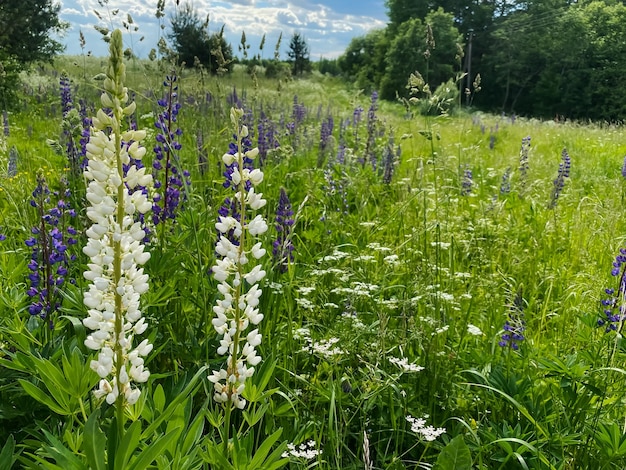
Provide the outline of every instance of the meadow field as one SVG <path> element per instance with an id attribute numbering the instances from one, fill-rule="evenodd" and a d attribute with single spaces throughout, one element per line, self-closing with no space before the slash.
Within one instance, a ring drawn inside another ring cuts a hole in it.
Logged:
<path id="1" fill-rule="evenodd" d="M 621 334 L 626 312 L 626 213 L 625 130 L 621 124 L 543 121 L 455 109 L 446 114 L 420 114 L 421 103 L 386 103 L 317 72 L 304 79 L 281 81 L 251 77 L 243 66 L 220 78 L 171 68 L 157 62 L 126 61 L 125 87 L 136 108 L 121 113 L 123 168 L 127 205 L 114 210 L 128 218 L 130 252 L 110 270 L 133 269 L 132 280 L 142 312 L 122 326 L 137 349 L 114 356 L 113 377 L 100 335 L 108 307 L 98 314 L 92 302 L 111 283 L 94 260 L 107 235 L 98 234 L 105 196 L 99 192 L 96 129 L 104 129 L 99 140 L 117 135 L 107 124 L 119 103 L 100 102 L 108 59 L 65 57 L 22 78 L 20 110 L 4 113 L 0 146 L 0 469 L 209 469 L 626 469 L 626 346 Z M 131 360 L 132 389 L 119 361 Z M 130 292 L 118 282 L 116 300 Z M 259 267 L 246 271 L 247 254 Z M 143 156 L 132 141 L 147 149 Z"/>

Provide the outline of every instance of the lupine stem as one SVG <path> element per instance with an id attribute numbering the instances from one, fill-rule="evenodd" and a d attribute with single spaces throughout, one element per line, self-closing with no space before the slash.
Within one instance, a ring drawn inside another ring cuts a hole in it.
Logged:
<path id="1" fill-rule="evenodd" d="M 120 280 L 122 276 L 122 255 L 121 240 L 113 238 L 114 255 L 113 268 L 113 279 L 115 302 L 115 321 L 114 332 L 116 340 L 114 353 L 117 359 L 118 366 L 115 373 L 116 381 L 119 387 L 120 381 L 121 365 L 124 364 L 124 352 L 119 340 L 123 332 L 122 326 L 123 320 L 123 313 L 122 298 L 117 289 L 120 284 Z M 116 225 L 122 227 L 125 209 L 124 196 L 124 174 L 121 156 L 121 144 L 122 146 L 120 124 L 123 118 L 122 110 L 119 106 L 115 106 L 113 110 L 112 128 L 111 131 L 115 138 L 115 153 L 117 172 L 120 178 L 120 183 L 117 189 Z M 121 442 L 124 432 L 124 396 L 121 392 L 116 399 L 116 410 L 118 430 L 118 438 Z M 115 73 L 114 82 L 116 90 L 121 89 L 123 85 L 120 82 L 119 74 Z"/>

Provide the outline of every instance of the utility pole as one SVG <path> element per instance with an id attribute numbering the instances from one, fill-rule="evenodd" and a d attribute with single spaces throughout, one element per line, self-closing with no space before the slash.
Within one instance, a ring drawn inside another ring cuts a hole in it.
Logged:
<path id="1" fill-rule="evenodd" d="M 466 106 L 469 106 L 471 92 L 472 82 L 471 71 L 472 49 L 472 41 L 474 29 L 468 29 L 469 39 L 468 43 L 467 62 L 467 85 L 466 90 L 470 91 L 470 93 L 466 93 Z"/>

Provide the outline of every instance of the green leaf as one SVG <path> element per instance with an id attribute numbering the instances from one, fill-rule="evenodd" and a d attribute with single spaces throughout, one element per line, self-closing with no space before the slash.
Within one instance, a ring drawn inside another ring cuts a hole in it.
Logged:
<path id="1" fill-rule="evenodd" d="M 114 468 L 117 470 L 123 470 L 127 468 L 129 459 L 137 448 L 140 442 L 141 430 L 141 421 L 134 421 L 126 431 L 123 439 L 119 446 L 115 455 L 115 462 Z"/>
<path id="2" fill-rule="evenodd" d="M 43 431 L 50 444 L 42 444 L 42 449 L 58 464 L 65 470 L 87 470 L 88 468 L 81 459 L 68 449 L 53 435 L 44 429 Z"/>
<path id="3" fill-rule="evenodd" d="M 249 464 L 249 468 L 253 469 L 260 468 L 264 468 L 268 465 L 274 463 L 268 460 L 266 463 L 266 459 L 274 443 L 278 440 L 282 433 L 282 428 L 280 428 L 266 439 L 257 450 Z M 281 454 L 284 449 L 281 449 Z M 276 453 L 271 454 L 276 456 Z"/>
<path id="4" fill-rule="evenodd" d="M 186 432 L 184 440 L 182 444 L 181 451 L 182 455 L 187 455 L 198 442 L 202 436 L 204 428 L 205 418 L 204 413 L 198 413 Z"/>
<path id="5" fill-rule="evenodd" d="M 146 448 L 139 455 L 131 464 L 128 470 L 144 470 L 155 460 L 172 441 L 176 439 L 177 435 L 180 431 L 180 428 L 177 428 L 160 437 Z"/>
<path id="6" fill-rule="evenodd" d="M 83 447 L 90 469 L 95 470 L 106 470 L 105 460 L 106 436 L 100 428 L 98 424 L 100 416 L 100 410 L 98 407 L 90 416 L 86 423 L 83 443 Z"/>
<path id="7" fill-rule="evenodd" d="M 36 400 L 45 405 L 52 411 L 60 415 L 69 415 L 73 413 L 63 408 L 55 401 L 48 396 L 48 394 L 30 382 L 24 379 L 17 379 L 27 393 Z"/>
<path id="8" fill-rule="evenodd" d="M 472 470 L 472 459 L 469 449 L 465 443 L 462 434 L 452 439 L 443 449 L 439 455 L 435 464 L 432 470 L 447 470 L 451 469 L 458 470 Z"/>
<path id="9" fill-rule="evenodd" d="M 164 410 L 166 400 L 164 390 L 160 383 L 156 388 L 153 395 L 154 406 L 155 410 L 159 413 L 160 413 Z"/>
<path id="10" fill-rule="evenodd" d="M 0 453 L 0 470 L 10 470 L 15 462 L 15 458 L 13 456 L 14 451 L 16 442 L 12 434 L 11 434 L 7 440 Z"/>
<path id="11" fill-rule="evenodd" d="M 172 400 L 167 408 L 146 428 L 142 434 L 142 439 L 147 439 L 152 436 L 163 422 L 169 419 L 172 414 L 180 403 L 189 399 L 193 391 L 198 385 L 198 380 L 201 375 L 205 373 L 207 366 L 204 366 L 199 369 L 182 391 Z"/>

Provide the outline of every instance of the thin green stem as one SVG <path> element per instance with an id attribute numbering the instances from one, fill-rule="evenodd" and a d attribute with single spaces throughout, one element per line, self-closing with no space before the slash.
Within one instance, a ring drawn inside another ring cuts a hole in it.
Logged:
<path id="1" fill-rule="evenodd" d="M 117 288 L 122 277 L 122 271 L 121 267 L 122 257 L 121 241 L 113 239 L 114 255 L 114 261 L 113 286 L 115 298 L 115 325 L 114 332 L 115 336 L 116 376 L 116 382 L 119 394 L 116 400 L 116 410 L 118 429 L 118 441 L 123 440 L 124 428 L 124 395 L 121 391 L 120 376 L 121 369 L 124 364 L 124 355 L 119 340 L 123 333 L 123 315 L 122 296 L 118 293 Z M 117 189 L 117 203 L 116 226 L 122 227 L 124 215 L 124 196 L 123 167 L 121 157 L 121 132 L 120 125 L 122 117 L 122 110 L 118 107 L 114 112 L 112 131 L 115 137 L 115 145 L 117 172 L 120 178 L 120 184 Z"/>

